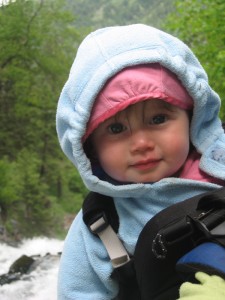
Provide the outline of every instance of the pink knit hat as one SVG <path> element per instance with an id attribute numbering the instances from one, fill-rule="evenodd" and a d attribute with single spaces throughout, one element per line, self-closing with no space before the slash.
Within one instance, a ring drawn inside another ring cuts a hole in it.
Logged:
<path id="1" fill-rule="evenodd" d="M 86 133 L 83 140 L 85 141 L 90 134 L 97 128 L 99 124 L 131 105 L 144 100 L 155 99 L 160 99 L 186 110 L 192 109 L 193 105 L 193 101 L 192 99 L 175 74 L 157 63 L 152 64 L 139 65 L 126 68 L 121 71 L 111 78 L 107 82 L 97 97 L 91 112 L 91 116 L 87 126 Z"/>

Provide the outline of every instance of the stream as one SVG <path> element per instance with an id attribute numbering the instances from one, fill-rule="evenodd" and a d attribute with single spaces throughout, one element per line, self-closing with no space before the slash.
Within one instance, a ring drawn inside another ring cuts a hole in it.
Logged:
<path id="1" fill-rule="evenodd" d="M 37 258 L 36 268 L 27 274 L 22 275 L 20 279 L 0 286 L 0 300 L 57 300 L 57 277 L 59 261 L 63 246 L 63 241 L 55 239 L 44 238 L 36 238 L 25 240 L 21 243 L 19 247 L 15 247 L 5 244 L 0 244 L 0 275 L 8 273 L 10 266 L 19 258 L 23 255 L 30 256 Z"/>

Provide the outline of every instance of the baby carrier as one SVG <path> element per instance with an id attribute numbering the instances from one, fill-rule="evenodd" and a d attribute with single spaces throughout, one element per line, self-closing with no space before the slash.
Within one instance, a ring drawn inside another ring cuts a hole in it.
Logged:
<path id="1" fill-rule="evenodd" d="M 119 294 L 117 299 L 154 300 L 173 300 L 179 297 L 179 287 L 186 280 L 194 282 L 194 274 L 198 271 L 204 271 L 209 274 L 213 274 L 221 276 L 225 278 L 225 263 L 221 264 L 218 259 L 225 261 L 225 188 L 221 188 L 213 192 L 202 194 L 173 205 L 163 210 L 147 222 L 139 236 L 133 257 L 129 255 L 117 235 L 119 224 L 119 218 L 112 198 L 92 192 L 88 194 L 83 204 L 83 220 L 93 234 L 98 236 L 102 241 L 107 250 L 114 269 L 112 276 L 118 280 L 120 289 Z M 210 259 L 204 258 L 203 254 L 207 251 L 214 254 Z"/>

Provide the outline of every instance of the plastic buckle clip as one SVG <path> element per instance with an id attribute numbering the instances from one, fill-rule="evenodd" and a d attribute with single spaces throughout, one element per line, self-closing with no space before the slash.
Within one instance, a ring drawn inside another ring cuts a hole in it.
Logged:
<path id="1" fill-rule="evenodd" d="M 159 230 L 159 231 L 155 237 L 152 242 L 152 251 L 156 257 L 156 258 L 161 259 L 162 259 L 166 258 L 168 250 L 169 247 L 186 239 L 192 235 L 193 233 L 193 226 L 191 223 L 190 219 L 186 216 L 175 220 Z"/>
<path id="2" fill-rule="evenodd" d="M 93 222 L 89 225 L 90 229 L 94 234 L 98 234 L 102 231 L 107 228 L 108 224 L 108 221 L 106 216 L 104 212 L 100 213 L 99 213 Z"/>
<path id="3" fill-rule="evenodd" d="M 205 212 L 202 212 L 199 216 L 195 217 L 189 216 L 189 217 L 194 223 L 200 231 L 204 233 L 205 236 L 209 238 L 216 237 L 224 237 L 225 235 L 225 209 L 223 208 L 218 208 L 214 209 L 211 209 Z"/>

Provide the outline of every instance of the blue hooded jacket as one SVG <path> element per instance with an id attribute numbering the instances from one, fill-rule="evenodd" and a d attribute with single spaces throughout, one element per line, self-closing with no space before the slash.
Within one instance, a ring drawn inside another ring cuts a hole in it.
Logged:
<path id="1" fill-rule="evenodd" d="M 209 86 L 207 76 L 201 65 L 190 49 L 178 39 L 166 33 L 152 27 L 140 24 L 135 25 L 112 27 L 100 29 L 88 35 L 79 47 L 75 60 L 70 71 L 69 77 L 63 89 L 59 100 L 56 119 L 58 137 L 63 151 L 77 168 L 84 183 L 89 190 L 113 197 L 119 217 L 120 223 L 118 234 L 129 253 L 133 254 L 139 234 L 148 220 L 157 213 L 168 206 L 201 193 L 211 191 L 220 187 L 216 184 L 172 177 L 166 178 L 154 183 L 148 183 L 126 184 L 120 185 L 101 179 L 92 171 L 91 164 L 84 151 L 82 141 L 93 104 L 97 95 L 109 78 L 126 67 L 134 65 L 150 63 L 158 63 L 175 73 L 191 96 L 194 102 L 193 116 L 190 127 L 190 139 L 197 151 L 201 154 L 200 167 L 204 172 L 216 178 L 225 180 L 225 137 L 218 114 L 220 107 L 220 98 Z M 72 299 L 87 300 L 103 300 L 114 299 L 118 292 L 118 284 L 110 277 L 113 269 L 107 253 L 101 241 L 90 233 L 83 221 L 81 211 L 76 217 L 68 233 L 61 258 L 58 282 L 58 300 Z"/>

